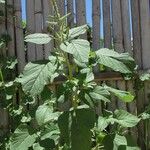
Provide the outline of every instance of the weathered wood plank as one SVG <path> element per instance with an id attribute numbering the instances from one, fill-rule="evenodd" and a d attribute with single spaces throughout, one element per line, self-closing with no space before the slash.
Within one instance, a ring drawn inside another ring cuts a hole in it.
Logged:
<path id="1" fill-rule="evenodd" d="M 49 17 L 47 16 L 55 14 L 53 12 L 53 10 L 52 5 L 50 1 L 51 0 L 46 0 L 41 2 L 43 2 L 43 22 L 44 26 L 43 24 L 44 32 L 48 33 L 47 32 L 49 31 L 47 30 L 49 25 L 48 25 L 47 21 L 49 20 Z M 50 54 L 50 53 L 52 50 L 54 46 L 54 41 L 52 40 L 51 42 L 45 45 L 44 46 L 44 55 L 45 59 L 49 59 L 48 58 Z M 50 34 L 52 34 L 51 32 Z"/>
<path id="2" fill-rule="evenodd" d="M 113 41 L 115 50 L 119 52 L 124 52 L 123 43 L 123 39 L 122 24 L 121 9 L 121 7 L 120 0 L 112 0 L 112 21 L 113 37 Z"/>
<path id="3" fill-rule="evenodd" d="M 150 69 L 150 65 L 149 61 L 150 55 L 150 7 L 149 5 L 150 1 L 148 0 L 141 0 L 143 1 L 139 1 L 140 9 L 140 16 L 141 22 L 140 20 L 141 32 L 141 38 L 142 52 L 143 68 L 144 69 Z"/>
<path id="4" fill-rule="evenodd" d="M 5 8 L 5 4 L 1 4 L 0 6 L 0 10 L 2 14 L 0 15 L 2 15 L 0 23 L 0 37 L 1 39 L 3 35 L 4 36 L 5 33 L 6 35 L 6 21 L 5 17 L 6 19 Z M 4 46 L 0 48 L 0 55 L 4 57 L 6 56 L 6 45 L 2 45 Z"/>
<path id="5" fill-rule="evenodd" d="M 110 16 L 111 18 L 110 13 L 110 9 L 111 5 L 110 4 L 110 0 L 103 0 L 103 20 L 104 24 L 103 22 L 104 26 L 104 47 L 107 48 L 112 48 L 112 43 L 111 28 L 111 20 Z"/>
<path id="6" fill-rule="evenodd" d="M 7 9 L 7 30 L 8 34 L 11 38 L 11 40 L 8 44 L 7 46 L 8 50 L 8 56 L 10 57 L 14 57 L 15 55 L 15 36 L 14 32 L 15 34 L 14 29 L 13 14 L 13 6 L 12 8 L 13 4 L 13 0 L 7 0 L 7 5 L 12 7 L 8 8 Z"/>
<path id="7" fill-rule="evenodd" d="M 57 0 L 58 7 L 60 15 L 63 16 L 65 15 L 66 11 L 65 0 Z"/>
<path id="8" fill-rule="evenodd" d="M 119 0 L 112 0 L 112 19 L 113 35 L 113 41 L 115 50 L 121 53 L 122 52 L 124 52 L 123 41 L 123 36 L 122 23 L 121 8 L 121 1 Z M 117 87 L 120 89 L 124 90 L 125 89 L 125 85 L 124 81 L 120 82 L 119 80 L 117 83 Z M 119 99 L 117 102 L 118 106 L 118 108 L 121 108 L 126 109 L 126 105 L 125 103 L 120 101 Z"/>
<path id="9" fill-rule="evenodd" d="M 131 0 L 131 7 L 132 19 L 132 23 L 133 39 L 133 48 L 134 58 L 139 67 L 139 69 L 142 69 L 142 58 L 141 45 L 140 30 L 140 18 L 139 9 L 139 5 L 138 0 Z"/>
<path id="10" fill-rule="evenodd" d="M 86 18 L 86 5 L 85 0 L 77 0 L 75 1 L 76 7 L 76 22 L 77 26 L 83 25 L 87 23 Z M 85 34 L 81 36 L 82 38 L 87 39 L 87 34 Z"/>
<path id="11" fill-rule="evenodd" d="M 42 1 L 40 0 L 35 0 L 35 32 L 38 33 L 42 33 L 43 22 L 42 11 Z M 43 45 L 36 45 L 36 59 L 38 60 L 42 60 L 44 58 L 43 51 Z"/>
<path id="12" fill-rule="evenodd" d="M 141 43 L 141 36 L 140 19 L 140 10 L 139 1 L 137 0 L 131 0 L 131 6 L 132 18 L 132 22 L 133 38 L 133 51 L 135 60 L 139 67 L 139 69 L 142 69 L 143 67 L 142 59 L 142 55 L 141 48 L 142 48 Z M 143 111 L 144 107 L 143 102 L 144 97 L 144 93 L 143 89 L 139 90 L 137 88 L 136 93 L 136 97 L 137 113 L 139 114 Z M 144 125 L 142 121 L 138 126 L 138 142 L 141 148 L 144 149 L 145 149 L 144 138 Z"/>
<path id="13" fill-rule="evenodd" d="M 122 20 L 123 40 L 123 44 L 125 52 L 127 52 L 131 54 L 131 55 L 133 54 L 132 50 L 131 41 L 131 33 L 130 18 L 129 3 L 129 1 L 127 0 L 121 0 L 121 8 Z"/>
<path id="14" fill-rule="evenodd" d="M 22 13 L 21 4 L 21 0 L 15 0 L 14 3 L 14 7 L 15 23 L 15 43 L 16 51 L 18 62 L 17 69 L 18 67 L 18 73 L 22 72 L 23 69 L 26 63 L 25 60 L 25 53 L 24 42 L 24 38 L 22 24 Z"/>
<path id="15" fill-rule="evenodd" d="M 100 48 L 100 0 L 92 0 L 92 39 L 93 37 L 92 46 L 95 51 L 96 50 Z"/>
<path id="16" fill-rule="evenodd" d="M 74 11 L 74 1 L 72 0 L 67 0 L 67 13 L 71 13 L 67 19 L 67 22 L 69 27 L 73 27 L 74 25 L 74 14 L 75 16 Z"/>
<path id="17" fill-rule="evenodd" d="M 27 0 L 26 3 L 26 11 L 27 9 L 26 14 L 27 18 L 25 19 L 27 19 L 26 24 L 27 22 L 27 33 L 31 34 L 35 33 L 35 17 L 34 12 L 35 4 L 35 0 Z M 36 48 L 35 44 L 31 43 L 27 43 L 27 58 L 28 62 L 31 61 L 35 61 L 36 59 Z"/>

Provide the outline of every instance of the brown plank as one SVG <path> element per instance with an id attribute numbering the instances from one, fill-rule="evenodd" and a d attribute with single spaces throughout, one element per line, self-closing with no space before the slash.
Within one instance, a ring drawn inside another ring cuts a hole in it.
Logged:
<path id="1" fill-rule="evenodd" d="M 140 9 L 140 16 L 141 22 L 140 20 L 141 30 L 141 38 L 142 52 L 143 68 L 144 69 L 150 69 L 150 65 L 149 61 L 150 55 L 150 7 L 149 5 L 150 1 L 148 0 L 141 0 L 143 1 L 139 1 Z"/>
<path id="2" fill-rule="evenodd" d="M 14 3 L 14 7 L 15 23 L 15 45 L 17 57 L 18 63 L 17 67 L 18 69 L 19 74 L 21 72 L 22 72 L 25 65 L 26 64 L 25 59 L 25 54 L 24 39 L 22 24 L 22 13 L 21 4 L 21 0 L 15 0 Z"/>
<path id="3" fill-rule="evenodd" d="M 92 39 L 93 37 L 92 46 L 95 51 L 96 50 L 100 48 L 100 0 L 92 0 Z"/>
<path id="4" fill-rule="evenodd" d="M 28 34 L 32 34 L 35 33 L 35 19 L 34 10 L 35 4 L 35 0 L 27 0 L 26 3 L 26 11 L 27 9 L 26 13 L 27 19 L 26 17 L 27 21 L 26 19 L 27 27 L 27 32 Z M 36 48 L 35 44 L 31 43 L 27 43 L 27 58 L 28 62 L 33 61 L 37 60 L 36 59 Z"/>
<path id="5" fill-rule="evenodd" d="M 76 22 L 77 26 L 83 25 L 87 23 L 86 18 L 86 4 L 85 0 L 75 0 L 76 10 Z M 81 36 L 82 38 L 87 39 L 87 34 L 85 34 Z"/>
<path id="6" fill-rule="evenodd" d="M 69 27 L 73 27 L 74 25 L 74 14 L 75 16 L 74 11 L 74 1 L 72 0 L 67 0 L 67 13 L 71 13 L 68 18 L 67 21 Z"/>
<path id="7" fill-rule="evenodd" d="M 49 20 L 49 17 L 47 16 L 55 14 L 53 12 L 53 10 L 52 5 L 50 1 L 51 0 L 49 0 L 42 1 L 43 5 L 42 4 L 43 8 L 43 24 L 44 30 L 43 28 L 44 32 L 48 33 L 47 32 L 49 31 L 47 30 L 49 25 L 48 25 L 47 21 Z M 49 55 L 50 57 L 50 52 L 51 52 L 54 46 L 54 41 L 52 40 L 51 42 L 45 45 L 44 46 L 44 55 L 45 59 L 48 59 Z M 50 34 L 52 34 L 51 32 Z"/>
<path id="8" fill-rule="evenodd" d="M 122 20 L 122 24 L 123 40 L 123 44 L 125 52 L 127 52 L 131 54 L 131 55 L 133 54 L 132 50 L 131 41 L 131 33 L 130 20 L 130 16 L 129 5 L 129 1 L 127 0 L 121 0 L 121 8 Z"/>
<path id="9" fill-rule="evenodd" d="M 113 34 L 113 41 L 115 50 L 119 52 L 124 52 L 123 43 L 123 39 L 122 24 L 122 20 L 121 11 L 121 7 L 120 0 L 112 0 L 112 26 L 113 32 L 112 30 Z"/>
<path id="10" fill-rule="evenodd" d="M 42 33 L 43 22 L 42 7 L 42 1 L 40 0 L 35 0 L 35 32 L 38 33 Z M 44 58 L 43 49 L 43 45 L 36 45 L 36 60 L 42 60 Z"/>
<path id="11" fill-rule="evenodd" d="M 110 13 L 110 8 L 111 4 L 110 6 L 110 0 L 103 0 L 103 17 L 104 31 L 104 47 L 107 48 L 112 48 L 112 43 L 111 28 L 111 19 L 110 16 L 111 18 Z"/>
<path id="12" fill-rule="evenodd" d="M 7 31 L 11 38 L 11 40 L 8 44 L 7 46 L 8 50 L 8 56 L 13 57 L 15 56 L 15 36 L 14 32 L 15 34 L 14 29 L 14 25 L 13 18 L 12 13 L 13 15 L 13 8 L 7 8 Z M 13 0 L 7 0 L 7 5 L 12 6 L 13 6 Z"/>
<path id="13" fill-rule="evenodd" d="M 123 36 L 122 23 L 121 8 L 121 1 L 119 0 L 112 0 L 112 20 L 113 36 L 113 41 L 115 50 L 121 53 L 124 52 L 123 41 Z M 117 84 L 117 88 L 122 89 L 120 90 L 124 90 L 125 88 L 125 83 L 124 81 L 120 82 L 122 81 L 118 81 Z M 126 109 L 126 104 L 123 102 L 119 100 L 117 102 L 118 108 L 121 108 Z"/>
<path id="14" fill-rule="evenodd" d="M 65 15 L 66 11 L 65 4 L 65 0 L 57 0 L 58 7 L 60 15 L 63 16 Z"/>
<path id="15" fill-rule="evenodd" d="M 141 42 L 141 36 L 140 19 L 140 10 L 139 1 L 137 0 L 131 0 L 131 6 L 132 18 L 132 22 L 133 38 L 133 51 L 135 60 L 139 67 L 139 69 L 142 69 L 143 68 L 142 59 L 142 54 L 141 47 L 142 49 Z M 144 93 L 143 95 L 144 91 L 141 89 L 142 90 L 135 89 L 136 91 L 136 97 L 137 113 L 140 114 L 143 110 L 144 108 L 142 99 L 144 99 Z M 145 149 L 144 138 L 144 127 L 143 123 L 140 123 L 138 126 L 138 143 L 142 149 Z"/>

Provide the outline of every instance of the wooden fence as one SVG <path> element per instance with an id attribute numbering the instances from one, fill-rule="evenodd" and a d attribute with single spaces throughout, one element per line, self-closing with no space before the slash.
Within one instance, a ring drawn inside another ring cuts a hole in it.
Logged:
<path id="1" fill-rule="evenodd" d="M 104 40 L 104 47 L 108 48 L 112 48 L 112 42 L 115 49 L 119 52 L 129 52 L 135 59 L 139 67 L 139 70 L 146 70 L 150 69 L 150 0 L 92 0 L 92 29 L 92 46 L 95 50 L 100 48 L 100 39 L 103 38 Z M 17 56 L 18 62 L 18 72 L 22 71 L 26 63 L 30 61 L 42 59 L 46 59 L 49 55 L 53 47 L 54 42 L 52 40 L 50 44 L 44 45 L 27 44 L 26 51 L 25 53 L 24 37 L 22 23 L 22 13 L 21 0 L 7 0 L 7 5 L 10 5 L 9 9 L 5 8 L 5 13 L 6 18 L 4 22 L 0 24 L 0 34 L 7 32 L 12 38 L 11 42 L 8 43 L 7 48 L 7 56 Z M 52 7 L 49 0 L 26 0 L 26 13 L 27 33 L 43 32 L 47 32 L 47 27 L 46 20 L 48 20 L 48 15 L 53 14 Z M 57 0 L 58 2 L 59 9 L 62 15 L 66 14 L 67 12 L 71 12 L 71 14 L 68 18 L 68 24 L 72 27 L 78 25 L 82 25 L 87 23 L 86 14 L 86 3 L 90 0 Z M 145 88 L 139 91 L 135 91 L 136 95 L 136 100 L 132 103 L 128 105 L 116 100 L 113 96 L 112 99 L 112 104 L 107 107 L 112 110 L 116 108 L 122 108 L 128 110 L 134 114 L 142 112 L 145 106 L 147 106 L 149 102 L 150 87 L 150 83 L 145 83 Z M 134 93 L 132 81 L 127 82 L 122 80 L 116 80 L 116 78 L 111 78 L 110 75 L 108 83 L 123 90 L 128 90 Z M 143 148 L 145 135 L 144 131 L 144 125 L 141 123 L 138 128 L 135 128 L 131 133 Z M 1 110 L 0 115 L 0 126 L 8 126 L 8 119 L 4 119 L 2 123 L 2 119 L 5 112 Z M 100 31 L 101 27 L 100 27 L 103 23 L 103 30 Z M 104 37 L 101 37 L 101 32 L 103 32 Z"/>

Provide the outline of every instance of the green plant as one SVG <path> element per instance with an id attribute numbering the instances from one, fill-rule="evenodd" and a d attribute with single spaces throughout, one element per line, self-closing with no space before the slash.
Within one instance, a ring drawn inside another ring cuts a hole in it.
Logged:
<path id="1" fill-rule="evenodd" d="M 30 149 L 37 150 L 45 150 L 49 149 L 58 150 L 88 150 L 92 149 L 95 150 L 102 149 L 107 150 L 138 149 L 137 146 L 130 143 L 130 138 L 127 133 L 127 129 L 137 125 L 141 118 L 133 115 L 123 110 L 116 110 L 114 113 L 107 110 L 103 110 L 103 115 L 99 116 L 96 113 L 95 109 L 101 101 L 105 103 L 110 103 L 110 96 L 113 94 L 124 102 L 132 102 L 135 97 L 128 92 L 119 90 L 104 84 L 98 85 L 94 80 L 94 76 L 93 69 L 98 65 L 102 65 L 125 75 L 131 75 L 133 72 L 135 67 L 134 60 L 127 53 L 121 54 L 109 49 L 101 49 L 97 51 L 92 51 L 89 42 L 84 39 L 80 39 L 80 36 L 87 33 L 88 26 L 86 25 L 70 29 L 66 24 L 66 20 L 69 14 L 62 16 L 59 13 L 55 0 L 51 0 L 55 11 L 55 16 L 50 16 L 51 20 L 49 22 L 49 30 L 57 30 L 54 35 L 38 33 L 32 34 L 25 37 L 25 41 L 37 44 L 46 44 L 53 39 L 55 40 L 55 47 L 48 60 L 32 62 L 27 64 L 23 72 L 13 83 L 15 84 L 21 84 L 23 90 L 17 88 L 20 97 L 19 98 L 20 104 L 19 109 L 15 111 L 13 109 L 14 114 L 18 117 L 20 124 L 11 136 L 8 143 L 4 145 L 6 149 L 15 150 L 26 150 Z M 106 128 L 113 124 L 113 130 L 109 133 Z M 60 77 L 64 81 L 56 84 Z M 42 104 L 39 106 L 36 104 Z M 3 84 L 3 77 L 2 79 L 1 78 Z"/>

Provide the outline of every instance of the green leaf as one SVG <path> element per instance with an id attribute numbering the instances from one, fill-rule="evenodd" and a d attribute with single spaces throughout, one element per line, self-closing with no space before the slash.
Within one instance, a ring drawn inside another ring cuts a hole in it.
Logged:
<path id="1" fill-rule="evenodd" d="M 59 112 L 53 112 L 53 107 L 50 105 L 42 104 L 44 105 L 39 106 L 36 112 L 36 119 L 38 123 L 38 125 L 42 126 L 43 125 L 51 121 L 57 120 L 60 114 Z"/>
<path id="2" fill-rule="evenodd" d="M 121 100 L 125 102 L 132 102 L 134 100 L 134 96 L 129 92 L 115 89 L 111 87 L 109 87 L 105 85 L 104 88 L 112 93 L 116 96 Z"/>
<path id="3" fill-rule="evenodd" d="M 114 144 L 113 150 L 118 150 L 119 146 L 126 145 L 127 145 L 127 142 L 126 137 L 118 135 L 117 133 L 113 142 Z"/>
<path id="4" fill-rule="evenodd" d="M 146 120 L 150 119 L 150 114 L 145 112 L 140 115 L 142 119 L 142 120 Z"/>
<path id="5" fill-rule="evenodd" d="M 135 116 L 131 114 L 126 111 L 122 110 L 117 110 L 114 112 L 115 116 L 115 122 L 116 122 L 122 126 L 125 127 L 133 127 L 137 125 L 141 119 L 136 116 Z"/>
<path id="6" fill-rule="evenodd" d="M 73 116 L 72 117 L 71 134 L 71 138 L 72 150 L 90 150 L 91 148 L 91 142 L 92 134 L 90 130 L 94 127 L 95 120 L 95 116 L 94 112 L 89 109 L 80 109 L 76 111 L 76 116 L 71 115 Z M 73 111 L 72 113 L 74 113 Z"/>
<path id="7" fill-rule="evenodd" d="M 64 51 L 68 53 L 73 55 L 76 60 L 80 62 L 88 62 L 90 49 L 90 44 L 87 40 L 79 39 L 74 39 L 76 40 L 71 40 L 69 44 L 69 42 L 61 44 L 60 48 Z"/>
<path id="8" fill-rule="evenodd" d="M 140 77 L 141 82 L 142 81 L 146 81 L 150 80 L 150 73 L 144 73 L 146 74 L 142 74 Z"/>
<path id="9" fill-rule="evenodd" d="M 96 86 L 94 90 L 88 94 L 95 100 L 101 100 L 105 102 L 110 102 L 110 101 L 107 97 L 111 94 L 109 92 L 102 87 L 100 86 Z"/>
<path id="10" fill-rule="evenodd" d="M 86 33 L 87 29 L 88 29 L 88 25 L 81 25 L 83 26 L 76 27 L 69 30 L 69 33 L 68 37 L 69 39 L 73 39 L 85 33 Z"/>
<path id="11" fill-rule="evenodd" d="M 133 147 L 124 145 L 120 145 L 122 146 L 119 146 L 118 150 L 142 150 L 137 147 Z"/>
<path id="12" fill-rule="evenodd" d="M 29 42 L 37 44 L 46 44 L 50 42 L 51 41 L 51 37 L 47 34 L 39 33 L 34 33 L 36 34 L 31 34 L 25 37 L 25 42 Z"/>
<path id="13" fill-rule="evenodd" d="M 34 97 L 40 94 L 44 88 L 44 86 L 52 82 L 51 79 L 51 78 L 55 72 L 57 67 L 56 65 L 54 66 L 51 62 L 47 61 L 46 62 L 32 63 L 28 63 L 25 68 L 23 72 L 23 75 L 18 80 L 22 85 L 23 91 L 27 94 L 29 94 Z"/>
<path id="14" fill-rule="evenodd" d="M 98 121 L 98 128 L 101 132 L 102 131 L 107 127 L 109 127 L 107 126 L 111 123 L 107 120 L 109 119 L 105 117 L 99 116 Z"/>
<path id="15" fill-rule="evenodd" d="M 5 3 L 5 0 L 0 0 L 0 3 Z"/>
<path id="16" fill-rule="evenodd" d="M 39 143 L 35 143 L 34 145 L 33 143 L 33 150 L 45 150 L 45 148 L 41 147 Z"/>
<path id="17" fill-rule="evenodd" d="M 10 150 L 28 150 L 28 148 L 32 146 L 36 140 L 36 136 L 37 138 L 36 134 L 34 134 L 30 135 L 28 129 L 27 125 L 20 125 L 15 131 L 12 136 L 10 140 Z"/>
<path id="18" fill-rule="evenodd" d="M 127 74 L 127 73 L 131 73 L 130 69 L 123 63 L 123 60 L 128 61 L 132 61 L 134 60 L 130 57 L 124 54 L 120 54 L 111 50 L 107 49 L 101 49 L 97 51 L 96 50 L 96 54 L 98 59 L 98 63 L 102 64 L 103 65 L 112 69 L 112 70 Z"/>
<path id="19" fill-rule="evenodd" d="M 121 147 L 119 146 L 127 146 L 127 142 L 126 137 L 116 134 L 109 134 L 105 136 L 103 141 L 104 147 L 105 150 L 120 150 L 118 149 L 123 150 L 119 148 Z"/>
<path id="20" fill-rule="evenodd" d="M 43 130 L 41 132 L 41 140 L 50 139 L 54 140 L 57 145 L 59 140 L 60 134 L 60 133 L 59 129 L 57 125 L 53 123 L 49 124 L 47 124 Z"/>
<path id="21" fill-rule="evenodd" d="M 94 79 L 94 74 L 90 68 L 85 68 L 79 71 L 83 74 L 86 74 L 86 79 L 85 80 L 87 83 L 93 81 Z"/>

